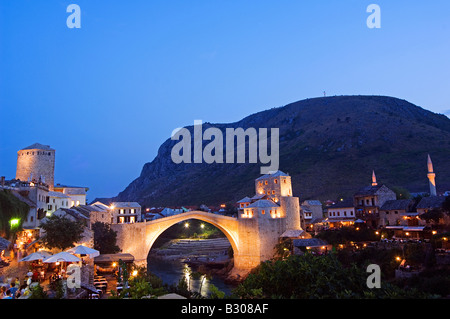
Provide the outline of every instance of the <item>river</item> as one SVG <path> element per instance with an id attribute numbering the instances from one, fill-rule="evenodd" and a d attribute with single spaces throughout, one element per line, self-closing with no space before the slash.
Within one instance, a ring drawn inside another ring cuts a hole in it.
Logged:
<path id="1" fill-rule="evenodd" d="M 198 293 L 201 285 L 201 294 L 206 297 L 209 295 L 209 287 L 211 283 L 227 295 L 231 295 L 231 291 L 234 287 L 226 283 L 220 278 L 216 276 L 211 279 L 203 279 L 203 283 L 199 280 L 194 280 L 187 275 L 193 271 L 189 265 L 180 261 L 179 259 L 167 260 L 159 258 L 149 258 L 147 267 L 150 272 L 162 279 L 163 283 L 170 285 L 177 285 L 182 277 L 186 278 L 190 290 Z"/>

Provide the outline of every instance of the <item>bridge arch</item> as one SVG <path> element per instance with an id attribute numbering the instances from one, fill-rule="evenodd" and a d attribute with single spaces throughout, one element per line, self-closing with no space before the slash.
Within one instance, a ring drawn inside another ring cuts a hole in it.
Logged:
<path id="1" fill-rule="evenodd" d="M 146 247 L 146 255 L 147 257 L 155 241 L 161 234 L 172 226 L 176 224 L 187 220 L 194 219 L 200 220 L 213 225 L 214 226 L 224 233 L 231 245 L 235 255 L 239 254 L 238 224 L 236 218 L 209 213 L 201 211 L 192 211 L 184 213 L 154 220 L 146 223 L 145 237 Z"/>

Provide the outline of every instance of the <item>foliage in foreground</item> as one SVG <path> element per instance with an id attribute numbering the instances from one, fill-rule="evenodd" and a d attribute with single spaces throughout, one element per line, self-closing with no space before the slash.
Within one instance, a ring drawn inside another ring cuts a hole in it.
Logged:
<path id="1" fill-rule="evenodd" d="M 429 296 L 414 289 L 403 290 L 396 286 L 382 282 L 381 289 L 368 289 L 367 284 L 367 278 L 370 274 L 353 264 L 347 267 L 340 263 L 334 254 L 316 256 L 309 253 L 301 256 L 294 255 L 282 260 L 275 260 L 264 262 L 252 273 L 234 290 L 234 294 L 241 298 L 304 299 L 327 299 L 358 298 L 362 299 L 371 298 L 425 298 Z"/>

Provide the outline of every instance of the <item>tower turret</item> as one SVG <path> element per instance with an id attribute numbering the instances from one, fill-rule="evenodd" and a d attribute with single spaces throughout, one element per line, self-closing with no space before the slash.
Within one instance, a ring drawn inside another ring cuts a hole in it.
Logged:
<path id="1" fill-rule="evenodd" d="M 430 194 L 430 196 L 437 196 L 435 178 L 435 174 L 433 170 L 433 166 L 430 155 L 428 155 L 428 159 L 427 164 L 428 168 L 428 172 L 427 176 L 429 180 Z"/>
<path id="2" fill-rule="evenodd" d="M 377 186 L 377 182 L 375 173 L 373 170 L 372 179 L 372 186 Z"/>

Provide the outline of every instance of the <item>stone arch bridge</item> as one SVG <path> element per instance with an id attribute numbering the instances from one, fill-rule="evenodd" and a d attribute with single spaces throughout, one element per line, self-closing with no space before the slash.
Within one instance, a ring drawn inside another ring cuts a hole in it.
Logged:
<path id="1" fill-rule="evenodd" d="M 279 236 L 287 229 L 285 219 L 274 219 L 269 223 L 260 223 L 257 218 L 251 219 L 246 219 L 230 217 L 201 211 L 190 211 L 183 213 L 146 222 L 126 224 L 112 224 L 110 228 L 117 232 L 117 245 L 121 248 L 123 253 L 131 253 L 135 258 L 135 262 L 139 264 L 146 264 L 148 255 L 156 239 L 166 230 L 177 223 L 192 219 L 197 219 L 213 225 L 222 231 L 228 239 L 232 247 L 234 255 L 234 273 L 244 273 L 259 265 L 261 261 L 267 260 L 273 257 L 274 252 L 274 248 L 278 241 Z"/>

